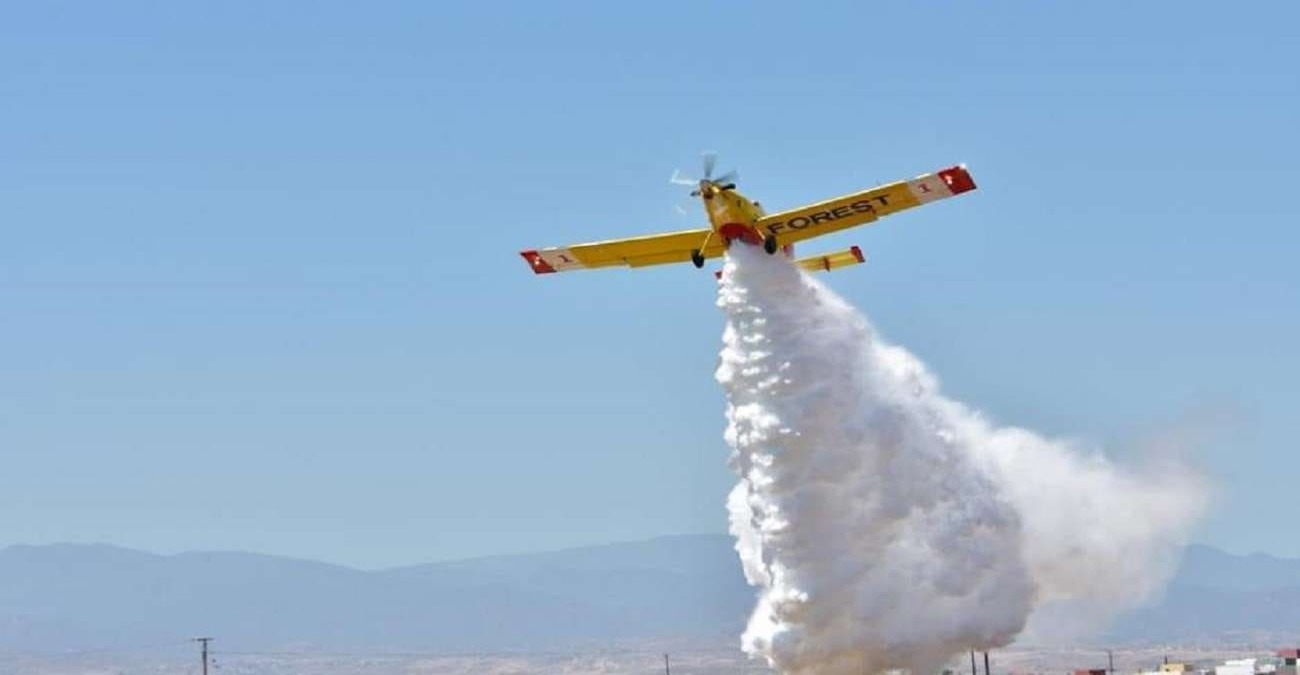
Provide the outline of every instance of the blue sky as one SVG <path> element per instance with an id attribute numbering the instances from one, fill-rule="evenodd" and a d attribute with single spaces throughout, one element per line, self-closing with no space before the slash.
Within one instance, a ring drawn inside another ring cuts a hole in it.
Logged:
<path id="1" fill-rule="evenodd" d="M 947 392 L 997 420 L 1092 444 L 1123 460 L 1172 438 L 1217 481 L 1217 501 L 1196 538 L 1231 550 L 1300 555 L 1294 525 L 1300 330 L 1297 215 L 1297 6 L 1278 1 L 1235 12 L 1213 3 L 934 4 L 642 3 L 396 3 L 281 4 L 11 3 L 0 14 L 0 544 L 102 540 L 152 550 L 247 549 L 369 566 L 725 529 L 724 496 L 734 479 L 726 467 L 721 395 L 712 378 L 722 321 L 709 275 L 688 266 L 533 277 L 516 254 L 519 249 L 698 226 L 703 214 L 677 215 L 685 190 L 666 182 L 673 168 L 696 170 L 699 150 L 716 149 L 748 194 L 775 210 L 966 161 L 981 190 L 804 248 L 862 245 L 871 264 L 835 274 L 830 283 L 865 310 L 885 335 L 915 351 L 943 378 Z"/>

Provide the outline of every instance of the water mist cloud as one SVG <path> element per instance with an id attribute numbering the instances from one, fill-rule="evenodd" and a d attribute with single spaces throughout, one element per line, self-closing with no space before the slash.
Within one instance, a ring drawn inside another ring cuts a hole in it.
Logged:
<path id="1" fill-rule="evenodd" d="M 919 673 L 935 671 L 956 652 L 1005 646 L 1022 631 L 1034 608 L 1050 600 L 1087 599 L 1110 611 L 1140 602 L 1160 590 L 1190 525 L 1203 508 L 1199 478 L 1183 468 L 1145 475 L 1124 472 L 1102 457 L 1018 428 L 996 428 L 962 405 L 941 396 L 936 378 L 907 350 L 882 342 L 861 313 L 785 259 L 740 245 L 728 255 L 718 301 L 727 318 L 717 379 L 726 392 L 730 463 L 741 479 L 728 498 L 730 525 L 748 582 L 759 589 L 758 601 L 742 640 L 743 647 L 785 673 L 829 675 L 907 668 Z"/>

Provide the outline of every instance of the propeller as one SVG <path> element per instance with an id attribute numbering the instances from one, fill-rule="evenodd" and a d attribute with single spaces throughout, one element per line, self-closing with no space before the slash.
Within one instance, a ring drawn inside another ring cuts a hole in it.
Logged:
<path id="1" fill-rule="evenodd" d="M 712 174 L 717 162 L 717 153 L 713 151 L 707 151 L 702 154 L 702 162 L 705 180 L 711 179 Z"/>
<path id="2" fill-rule="evenodd" d="M 670 183 L 678 185 L 690 186 L 694 186 L 698 185 L 698 180 L 689 177 L 681 174 L 680 170 L 674 170 L 672 177 L 670 179 Z"/>
<path id="3" fill-rule="evenodd" d="M 669 183 L 680 185 L 692 186 L 698 189 L 692 192 L 692 196 L 698 196 L 703 184 L 707 182 L 720 187 L 731 186 L 738 177 L 738 173 L 733 170 L 716 177 L 712 175 L 717 163 L 717 152 L 707 151 L 702 154 L 703 179 L 693 178 L 684 174 L 679 170 L 674 170 Z"/>

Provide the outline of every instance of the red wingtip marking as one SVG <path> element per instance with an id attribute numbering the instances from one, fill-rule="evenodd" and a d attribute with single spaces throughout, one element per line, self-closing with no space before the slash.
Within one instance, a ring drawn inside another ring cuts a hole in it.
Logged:
<path id="1" fill-rule="evenodd" d="M 938 174 L 947 185 L 954 195 L 973 190 L 977 187 L 969 173 L 964 166 L 959 165 L 939 171 Z"/>
<path id="2" fill-rule="evenodd" d="M 853 245 L 850 250 L 852 254 L 856 259 L 860 263 L 864 263 L 865 259 L 863 254 L 861 250 L 857 245 Z"/>
<path id="3" fill-rule="evenodd" d="M 720 281 L 722 277 L 722 270 L 717 270 L 714 275 L 716 279 Z"/>
<path id="4" fill-rule="evenodd" d="M 536 250 L 521 251 L 521 256 L 527 261 L 531 269 L 538 274 L 553 273 L 557 271 L 544 260 Z"/>

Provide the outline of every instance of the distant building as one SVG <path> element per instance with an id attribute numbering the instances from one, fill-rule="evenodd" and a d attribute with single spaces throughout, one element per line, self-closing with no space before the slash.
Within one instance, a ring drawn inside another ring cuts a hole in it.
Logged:
<path id="1" fill-rule="evenodd" d="M 1155 670 L 1139 669 L 1135 675 L 1198 675 L 1210 672 L 1198 669 L 1194 664 L 1179 662 L 1167 662 L 1162 664 Z"/>
<path id="2" fill-rule="evenodd" d="M 1104 669 L 1080 669 L 1073 671 L 1073 675 L 1107 675 L 1107 671 Z"/>
<path id="3" fill-rule="evenodd" d="M 1277 675 L 1298 675 L 1297 670 L 1297 663 L 1300 658 L 1300 648 L 1286 648 L 1278 651 L 1277 656 L 1283 661 L 1278 666 L 1276 671 Z"/>
<path id="4" fill-rule="evenodd" d="M 1215 675 L 1256 675 L 1258 658 L 1245 658 L 1243 659 L 1231 659 L 1224 662 L 1224 664 L 1215 667 Z"/>

